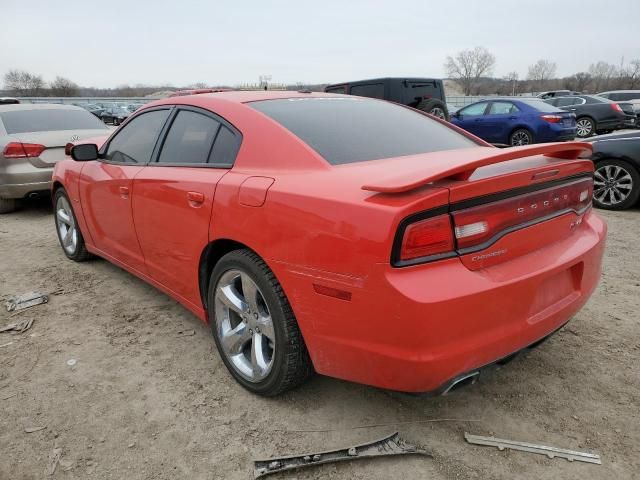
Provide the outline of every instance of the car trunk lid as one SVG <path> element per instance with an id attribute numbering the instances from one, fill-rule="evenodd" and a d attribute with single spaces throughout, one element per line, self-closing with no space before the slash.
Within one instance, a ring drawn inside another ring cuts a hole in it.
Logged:
<path id="1" fill-rule="evenodd" d="M 104 136 L 106 130 L 98 129 L 88 129 L 84 130 L 75 130 L 53 131 L 13 134 L 9 136 L 12 141 L 27 144 L 42 145 L 45 147 L 38 157 L 26 157 L 35 168 L 51 168 L 59 161 L 65 158 L 65 147 L 67 143 L 77 142 L 86 139 L 98 136 Z"/>
<path id="2" fill-rule="evenodd" d="M 593 164 L 590 160 L 577 157 L 591 151 L 590 144 L 578 142 L 536 145 L 503 149 L 489 148 L 431 154 L 421 162 L 409 162 L 410 168 L 398 168 L 396 174 L 387 180 L 380 179 L 364 184 L 363 189 L 387 196 L 406 195 L 424 188 L 442 187 L 449 191 L 449 204 L 435 210 L 432 215 L 428 212 L 408 211 L 397 233 L 391 261 L 396 266 L 404 266 L 456 256 L 471 270 L 486 268 L 532 252 L 569 235 L 582 223 L 582 217 L 591 206 Z"/>

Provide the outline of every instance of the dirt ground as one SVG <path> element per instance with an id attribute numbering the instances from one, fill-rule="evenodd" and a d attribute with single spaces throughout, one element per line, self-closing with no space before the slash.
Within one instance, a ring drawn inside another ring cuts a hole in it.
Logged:
<path id="1" fill-rule="evenodd" d="M 101 259 L 79 264 L 66 260 L 56 239 L 50 207 L 39 201 L 16 213 L 0 217 L 0 298 L 32 290 L 57 293 L 47 303 L 13 316 L 0 307 L 0 326 L 21 318 L 34 318 L 33 328 L 22 334 L 0 333 L 0 479 L 252 479 L 253 458 L 335 448 L 368 441 L 398 429 L 406 439 L 434 450 L 434 458 L 398 457 L 323 466 L 273 476 L 288 479 L 337 478 L 372 479 L 631 479 L 640 477 L 640 337 L 639 333 L 640 279 L 640 210 L 602 213 L 610 228 L 603 278 L 595 295 L 570 324 L 538 349 L 482 379 L 478 384 L 440 398 L 422 398 L 398 394 L 318 376 L 303 387 L 271 400 L 251 395 L 232 380 L 219 358 L 208 328 L 173 300 L 129 274 Z M 602 466 L 465 444 L 464 431 L 600 453 Z M 53 477 L 47 475 L 49 456 L 59 447 L 61 456 Z M 375 428 L 353 428 L 374 423 L 391 424 Z M 294 432 L 317 429 L 334 429 L 329 432 Z M 35 427 L 47 427 L 31 433 L 24 431 Z M 66 362 L 76 359 L 73 369 Z"/>

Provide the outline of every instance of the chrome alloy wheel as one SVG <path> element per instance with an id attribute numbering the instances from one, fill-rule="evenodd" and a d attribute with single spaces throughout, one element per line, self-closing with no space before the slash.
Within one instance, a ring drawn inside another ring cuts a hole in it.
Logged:
<path id="1" fill-rule="evenodd" d="M 592 122 L 588 119 L 584 118 L 576 121 L 576 132 L 577 136 L 582 138 L 590 136 L 592 132 L 593 128 Z"/>
<path id="2" fill-rule="evenodd" d="M 56 203 L 56 223 L 59 237 L 63 247 L 68 254 L 72 255 L 76 252 L 78 241 L 78 233 L 70 204 L 65 196 L 60 196 Z"/>
<path id="3" fill-rule="evenodd" d="M 273 366 L 275 350 L 275 332 L 272 318 L 262 293 L 254 281 L 245 272 L 238 270 L 229 270 L 222 275 L 215 288 L 215 331 L 223 351 L 229 361 L 236 371 L 244 378 L 253 383 L 259 382 L 266 378 Z"/>
<path id="4" fill-rule="evenodd" d="M 446 117 L 443 109 L 439 107 L 435 107 L 429 111 L 430 114 L 443 120 L 446 120 Z"/>
<path id="5" fill-rule="evenodd" d="M 596 169 L 594 176 L 594 198 L 603 205 L 609 206 L 619 204 L 628 198 L 632 191 L 634 186 L 632 177 L 628 171 L 621 167 L 616 165 L 605 165 Z"/>

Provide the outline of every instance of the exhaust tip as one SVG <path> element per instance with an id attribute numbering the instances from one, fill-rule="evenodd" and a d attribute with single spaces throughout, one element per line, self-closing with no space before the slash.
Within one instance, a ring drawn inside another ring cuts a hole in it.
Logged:
<path id="1" fill-rule="evenodd" d="M 464 375 L 452 381 L 450 385 L 443 391 L 442 395 L 446 395 L 453 391 L 465 386 L 469 385 L 473 385 L 478 379 L 481 371 L 474 371 L 474 372 Z"/>

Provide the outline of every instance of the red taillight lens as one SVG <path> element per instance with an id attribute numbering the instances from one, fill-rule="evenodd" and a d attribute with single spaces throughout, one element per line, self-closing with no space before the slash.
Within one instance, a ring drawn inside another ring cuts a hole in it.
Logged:
<path id="1" fill-rule="evenodd" d="M 542 114 L 540 118 L 550 123 L 557 123 L 561 122 L 563 117 L 559 115 L 547 114 L 543 115 Z"/>
<path id="2" fill-rule="evenodd" d="M 451 213 L 454 220 L 458 251 L 481 246 L 497 238 L 515 227 L 522 227 L 568 211 L 582 213 L 590 206 L 593 189 L 593 180 L 589 178 L 580 180 L 565 184 L 458 211 Z"/>
<path id="3" fill-rule="evenodd" d="M 622 108 L 616 103 L 612 103 L 611 105 L 612 109 L 619 112 L 623 112 Z"/>
<path id="4" fill-rule="evenodd" d="M 44 145 L 36 144 L 15 142 L 11 142 L 5 146 L 3 153 L 5 158 L 20 158 L 37 157 L 44 151 L 46 147 Z"/>
<path id="5" fill-rule="evenodd" d="M 450 218 L 448 214 L 444 214 L 436 217 L 418 221 L 407 226 L 404 231 L 400 252 L 400 260 L 404 261 L 417 258 L 453 252 L 454 248 L 454 241 Z"/>

